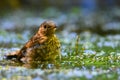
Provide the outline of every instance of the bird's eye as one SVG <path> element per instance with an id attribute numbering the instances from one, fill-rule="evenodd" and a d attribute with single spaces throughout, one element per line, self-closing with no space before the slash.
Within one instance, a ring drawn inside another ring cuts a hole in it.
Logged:
<path id="1" fill-rule="evenodd" d="M 47 28 L 46 24 L 44 27 L 45 28 Z"/>

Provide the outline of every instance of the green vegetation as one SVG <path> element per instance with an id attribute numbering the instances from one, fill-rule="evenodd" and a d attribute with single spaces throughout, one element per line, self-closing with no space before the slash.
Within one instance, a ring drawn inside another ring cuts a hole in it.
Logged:
<path id="1" fill-rule="evenodd" d="M 62 46 L 61 48 L 62 58 L 61 60 L 57 60 L 54 62 L 42 62 L 38 63 L 37 62 L 37 68 L 31 69 L 24 67 L 20 64 L 16 62 L 4 60 L 3 57 L 6 53 L 20 49 L 20 48 L 30 37 L 30 35 L 28 31 L 21 34 L 15 34 L 12 32 L 8 32 L 4 30 L 1 30 L 0 35 L 0 60 L 0 80 L 43 80 L 41 79 L 48 80 L 119 80 L 120 78 L 120 35 L 118 34 L 114 35 L 110 35 L 102 36 L 92 33 L 88 32 L 84 32 L 78 35 L 78 37 L 76 33 L 71 33 L 68 35 L 67 36 L 63 35 L 60 33 L 57 34 L 60 39 Z M 32 65 L 29 65 L 35 67 L 36 67 L 36 66 Z"/>
<path id="2" fill-rule="evenodd" d="M 81 0 L 72 1 L 62 0 L 6 0 L 2 0 L 0 3 L 0 59 L 0 80 L 120 80 L 120 15 L 119 0 L 91 0 L 93 1 L 92 5 L 91 5 L 91 1 Z M 38 29 L 39 25 L 45 20 L 50 20 L 48 19 L 55 21 L 58 27 L 57 34 L 61 42 L 61 60 L 57 59 L 53 62 L 49 61 L 43 62 L 37 61 L 39 62 L 34 62 L 31 64 L 25 64 L 25 65 L 17 62 L 6 60 L 4 59 L 4 55 L 10 52 L 15 51 L 20 49 Z M 92 9 L 90 8 L 94 8 L 94 10 Z M 91 6 L 89 9 L 90 4 Z"/>

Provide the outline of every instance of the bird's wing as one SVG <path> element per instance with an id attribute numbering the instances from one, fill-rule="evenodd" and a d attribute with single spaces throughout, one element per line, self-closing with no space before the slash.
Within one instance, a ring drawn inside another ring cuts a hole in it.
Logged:
<path id="1" fill-rule="evenodd" d="M 22 56 L 26 54 L 27 49 L 32 48 L 39 46 L 39 47 L 44 44 L 47 39 L 47 37 L 41 36 L 41 37 L 37 35 L 34 36 L 24 45 L 20 51 L 20 55 Z"/>
<path id="2" fill-rule="evenodd" d="M 47 39 L 48 38 L 44 36 L 40 36 L 36 35 L 32 37 L 25 45 L 25 47 L 30 48 L 37 44 L 43 44 Z"/>

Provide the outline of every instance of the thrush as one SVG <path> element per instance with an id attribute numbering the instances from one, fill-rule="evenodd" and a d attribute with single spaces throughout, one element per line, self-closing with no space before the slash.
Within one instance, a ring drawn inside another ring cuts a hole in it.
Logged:
<path id="1" fill-rule="evenodd" d="M 58 55 L 60 58 L 60 44 L 59 40 L 56 36 L 55 34 L 56 28 L 56 24 L 52 21 L 44 21 L 40 26 L 36 34 L 32 37 L 30 39 L 20 50 L 7 54 L 9 55 L 5 55 L 6 57 L 6 59 L 12 59 L 14 58 L 19 61 L 23 63 L 28 63 L 34 61 L 42 61 L 51 60 L 55 60 Z"/>

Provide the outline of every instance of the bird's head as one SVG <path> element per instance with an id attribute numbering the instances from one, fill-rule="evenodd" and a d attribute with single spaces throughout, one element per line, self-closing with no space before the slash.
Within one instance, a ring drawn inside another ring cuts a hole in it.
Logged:
<path id="1" fill-rule="evenodd" d="M 49 36 L 54 34 L 56 30 L 56 26 L 55 22 L 51 21 L 44 21 L 40 26 L 39 31 L 38 32 L 44 35 Z"/>

